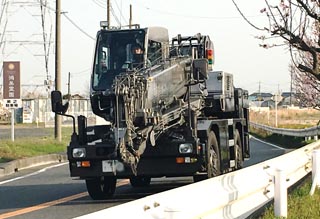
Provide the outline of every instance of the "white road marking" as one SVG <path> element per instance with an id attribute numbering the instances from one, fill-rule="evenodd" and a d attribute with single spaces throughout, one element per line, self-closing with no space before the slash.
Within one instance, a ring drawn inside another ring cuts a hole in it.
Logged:
<path id="1" fill-rule="evenodd" d="M 36 175 L 46 171 L 50 169 L 62 166 L 68 164 L 68 162 L 63 162 L 65 163 L 60 163 L 55 165 L 44 168 L 32 173 L 22 176 L 14 178 L 9 180 L 3 181 L 0 182 L 0 186 L 1 185 L 11 182 L 26 178 L 28 178 L 28 177 Z"/>
<path id="2" fill-rule="evenodd" d="M 262 143 L 269 145 L 275 148 L 283 150 L 287 150 L 287 149 L 276 145 L 262 140 L 257 138 L 253 136 L 251 136 L 251 138 Z"/>

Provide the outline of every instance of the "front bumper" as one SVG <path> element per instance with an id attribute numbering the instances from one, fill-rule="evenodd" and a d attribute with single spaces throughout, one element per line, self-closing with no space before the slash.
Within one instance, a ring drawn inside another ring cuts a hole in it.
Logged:
<path id="1" fill-rule="evenodd" d="M 166 176 L 191 176 L 202 169 L 203 162 L 203 158 L 195 148 L 194 153 L 184 154 L 179 153 L 178 145 L 170 144 L 152 147 L 152 146 L 147 147 L 144 153 L 140 158 L 137 168 L 137 174 L 141 176 L 159 177 Z M 117 176 L 117 178 L 127 178 L 134 175 L 130 166 L 123 163 L 118 157 L 113 146 L 104 145 L 100 144 L 101 145 L 92 145 L 78 146 L 86 149 L 86 157 L 82 158 L 73 158 L 72 151 L 77 146 L 68 146 L 68 155 L 70 171 L 71 176 L 74 177 L 86 178 L 102 176 Z"/>

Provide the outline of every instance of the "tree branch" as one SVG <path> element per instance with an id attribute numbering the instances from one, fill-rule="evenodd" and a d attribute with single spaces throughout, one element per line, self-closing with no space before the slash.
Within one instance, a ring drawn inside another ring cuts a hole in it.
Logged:
<path id="1" fill-rule="evenodd" d="M 319 16 L 315 13 L 314 13 L 310 10 L 309 5 L 305 4 L 302 0 L 296 0 L 306 12 L 309 16 L 320 22 L 320 16 Z"/>
<path id="2" fill-rule="evenodd" d="M 255 29 L 263 31 L 266 29 L 264 27 L 263 29 L 256 26 L 247 19 L 239 8 L 237 4 L 236 4 L 234 0 L 232 0 L 233 3 L 240 14 L 248 24 L 255 28 Z"/>

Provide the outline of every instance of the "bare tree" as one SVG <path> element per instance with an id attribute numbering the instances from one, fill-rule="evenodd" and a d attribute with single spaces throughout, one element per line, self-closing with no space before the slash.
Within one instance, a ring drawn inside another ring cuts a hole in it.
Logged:
<path id="1" fill-rule="evenodd" d="M 297 69 L 306 74 L 314 76 L 318 80 L 320 80 L 320 61 L 319 57 L 320 51 L 320 32 L 318 31 L 320 22 L 320 0 L 279 0 L 279 5 L 272 5 L 271 0 L 265 0 L 265 7 L 259 11 L 267 16 L 269 23 L 262 27 L 256 25 L 245 16 L 234 0 L 232 1 L 242 16 L 250 25 L 259 30 L 266 31 L 269 35 L 269 37 L 262 36 L 261 39 L 264 40 L 270 37 L 281 37 L 289 48 L 291 53 L 292 62 Z M 311 59 L 306 62 L 302 59 L 296 58 L 297 57 L 296 53 L 301 51 Z M 265 48 L 269 48 L 276 45 L 270 45 L 265 43 L 261 45 Z"/>

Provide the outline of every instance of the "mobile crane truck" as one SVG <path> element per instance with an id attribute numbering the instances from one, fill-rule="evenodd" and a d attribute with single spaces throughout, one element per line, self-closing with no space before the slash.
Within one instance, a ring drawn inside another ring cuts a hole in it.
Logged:
<path id="1" fill-rule="evenodd" d="M 132 29 L 107 29 L 103 24 L 96 37 L 96 43 L 91 80 L 90 99 L 93 113 L 109 122 L 104 125 L 88 126 L 86 116 L 77 116 L 78 129 L 76 133 L 75 117 L 67 114 L 68 103 L 63 104 L 61 91 L 51 91 L 52 112 L 73 118 L 73 132 L 67 152 L 71 177 L 78 177 L 85 180 L 88 192 L 92 199 L 107 199 L 112 197 L 115 191 L 117 179 L 129 179 L 133 187 L 146 186 L 150 184 L 151 178 L 162 177 L 193 176 L 195 181 L 213 177 L 243 167 L 243 160 L 250 157 L 248 129 L 248 91 L 233 86 L 233 75 L 222 71 L 211 71 L 214 60 L 213 44 L 209 36 L 198 34 L 186 37 L 179 35 L 170 41 L 167 29 L 160 27 L 141 28 L 137 26 Z"/>

